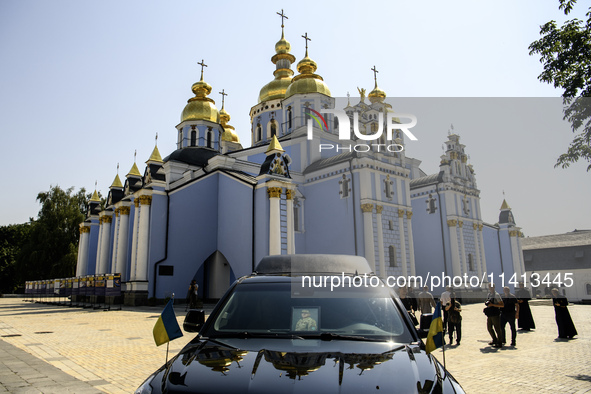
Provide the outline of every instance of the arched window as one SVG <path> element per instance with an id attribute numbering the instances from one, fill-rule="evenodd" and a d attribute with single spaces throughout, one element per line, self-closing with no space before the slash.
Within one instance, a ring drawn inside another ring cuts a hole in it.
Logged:
<path id="1" fill-rule="evenodd" d="M 191 132 L 191 146 L 196 146 L 197 134 L 196 130 L 193 129 Z"/>
<path id="2" fill-rule="evenodd" d="M 292 127 L 292 111 L 291 106 L 289 106 L 287 111 L 288 123 L 288 129 L 291 129 Z"/>
<path id="3" fill-rule="evenodd" d="M 207 146 L 208 148 L 212 148 L 213 143 L 212 138 L 212 134 L 211 130 L 208 130 L 207 133 Z"/>
<path id="4" fill-rule="evenodd" d="M 256 130 L 256 140 L 257 142 L 261 140 L 262 138 L 262 128 L 260 124 L 258 124 Z"/>
<path id="5" fill-rule="evenodd" d="M 277 135 L 277 128 L 275 120 L 271 121 L 271 138 Z"/>
<path id="6" fill-rule="evenodd" d="M 182 148 L 183 140 L 183 132 L 182 127 L 179 131 L 179 137 L 178 144 L 178 148 Z"/>
<path id="7" fill-rule="evenodd" d="M 474 265 L 473 256 L 470 252 L 468 255 L 468 270 L 470 271 L 474 271 Z"/>
<path id="8" fill-rule="evenodd" d="M 396 250 L 395 246 L 391 245 L 388 247 L 389 261 L 389 266 L 391 267 L 395 267 L 397 266 L 396 261 Z"/>

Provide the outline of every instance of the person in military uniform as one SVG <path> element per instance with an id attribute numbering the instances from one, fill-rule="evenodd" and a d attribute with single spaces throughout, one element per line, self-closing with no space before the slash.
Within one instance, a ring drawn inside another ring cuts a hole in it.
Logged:
<path id="1" fill-rule="evenodd" d="M 296 324 L 295 330 L 298 331 L 316 331 L 317 329 L 317 322 L 313 319 L 311 318 L 310 313 L 308 309 L 303 309 L 301 312 L 301 317 Z"/>

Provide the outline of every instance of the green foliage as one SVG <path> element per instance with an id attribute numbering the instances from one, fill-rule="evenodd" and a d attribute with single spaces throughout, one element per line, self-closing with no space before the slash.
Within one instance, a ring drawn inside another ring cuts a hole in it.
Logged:
<path id="1" fill-rule="evenodd" d="M 52 186 L 49 191 L 39 193 L 37 199 L 41 205 L 37 220 L 30 221 L 28 234 L 20 245 L 20 249 L 16 258 L 14 277 L 14 283 L 18 286 L 22 286 L 26 280 L 32 280 L 70 277 L 75 275 L 79 234 L 79 225 L 84 219 L 90 197 L 83 188 L 73 195 L 73 188 L 64 190 L 57 186 Z"/>
<path id="2" fill-rule="evenodd" d="M 5 226 L 0 226 L 0 294 L 5 293 L 13 293 L 17 287 L 23 285 L 15 280 L 17 276 L 17 260 L 23 244 L 28 240 L 31 226 L 28 222 L 24 224 L 16 224 Z"/>
<path id="3" fill-rule="evenodd" d="M 567 21 L 558 29 L 555 21 L 548 22 L 542 26 L 540 32 L 541 38 L 529 45 L 530 55 L 537 54 L 541 56 L 540 61 L 544 66 L 544 71 L 537 77 L 540 81 L 553 84 L 557 88 L 563 88 L 564 119 L 568 120 L 574 133 L 579 132 L 572 141 L 566 153 L 560 155 L 555 166 L 566 168 L 571 164 L 583 159 L 590 163 L 586 170 L 591 171 L 591 7 L 586 15 L 587 21 L 575 19 Z M 560 0 L 559 8 L 568 16 L 577 0 Z"/>

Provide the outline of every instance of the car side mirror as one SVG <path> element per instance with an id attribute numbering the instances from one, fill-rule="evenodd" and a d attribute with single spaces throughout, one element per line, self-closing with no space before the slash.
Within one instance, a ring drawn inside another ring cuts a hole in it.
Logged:
<path id="1" fill-rule="evenodd" d="M 417 331 L 419 337 L 423 339 L 428 337 L 428 330 L 420 329 L 419 329 L 415 331 Z"/>
<path id="2" fill-rule="evenodd" d="M 205 314 L 204 310 L 191 309 L 187 313 L 184 320 L 183 327 L 184 331 L 189 332 L 199 332 L 201 329 L 205 321 Z"/>

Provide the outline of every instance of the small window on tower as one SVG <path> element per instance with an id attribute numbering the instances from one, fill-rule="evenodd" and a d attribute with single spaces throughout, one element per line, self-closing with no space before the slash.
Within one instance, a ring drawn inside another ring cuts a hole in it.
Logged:
<path id="1" fill-rule="evenodd" d="M 207 146 L 208 148 L 212 148 L 213 147 L 212 132 L 210 129 L 208 129 L 207 134 Z"/>
<path id="2" fill-rule="evenodd" d="M 384 190 L 386 198 L 390 200 L 392 200 L 394 195 L 393 185 L 393 181 L 390 178 L 388 174 L 384 181 L 385 186 L 385 190 Z"/>
<path id="3" fill-rule="evenodd" d="M 395 246 L 391 245 L 388 247 L 389 261 L 389 266 L 391 267 L 395 267 L 397 266 L 396 257 L 396 250 Z"/>
<path id="4" fill-rule="evenodd" d="M 277 126 L 275 121 L 273 120 L 271 123 L 271 138 L 277 135 Z"/>
<path id="5" fill-rule="evenodd" d="M 196 146 L 197 134 L 196 130 L 193 129 L 191 132 L 191 146 Z"/>
<path id="6" fill-rule="evenodd" d="M 346 198 L 348 197 L 351 190 L 349 186 L 350 180 L 343 173 L 342 178 L 339 182 L 340 187 L 340 191 L 339 193 L 341 197 L 342 198 Z"/>

